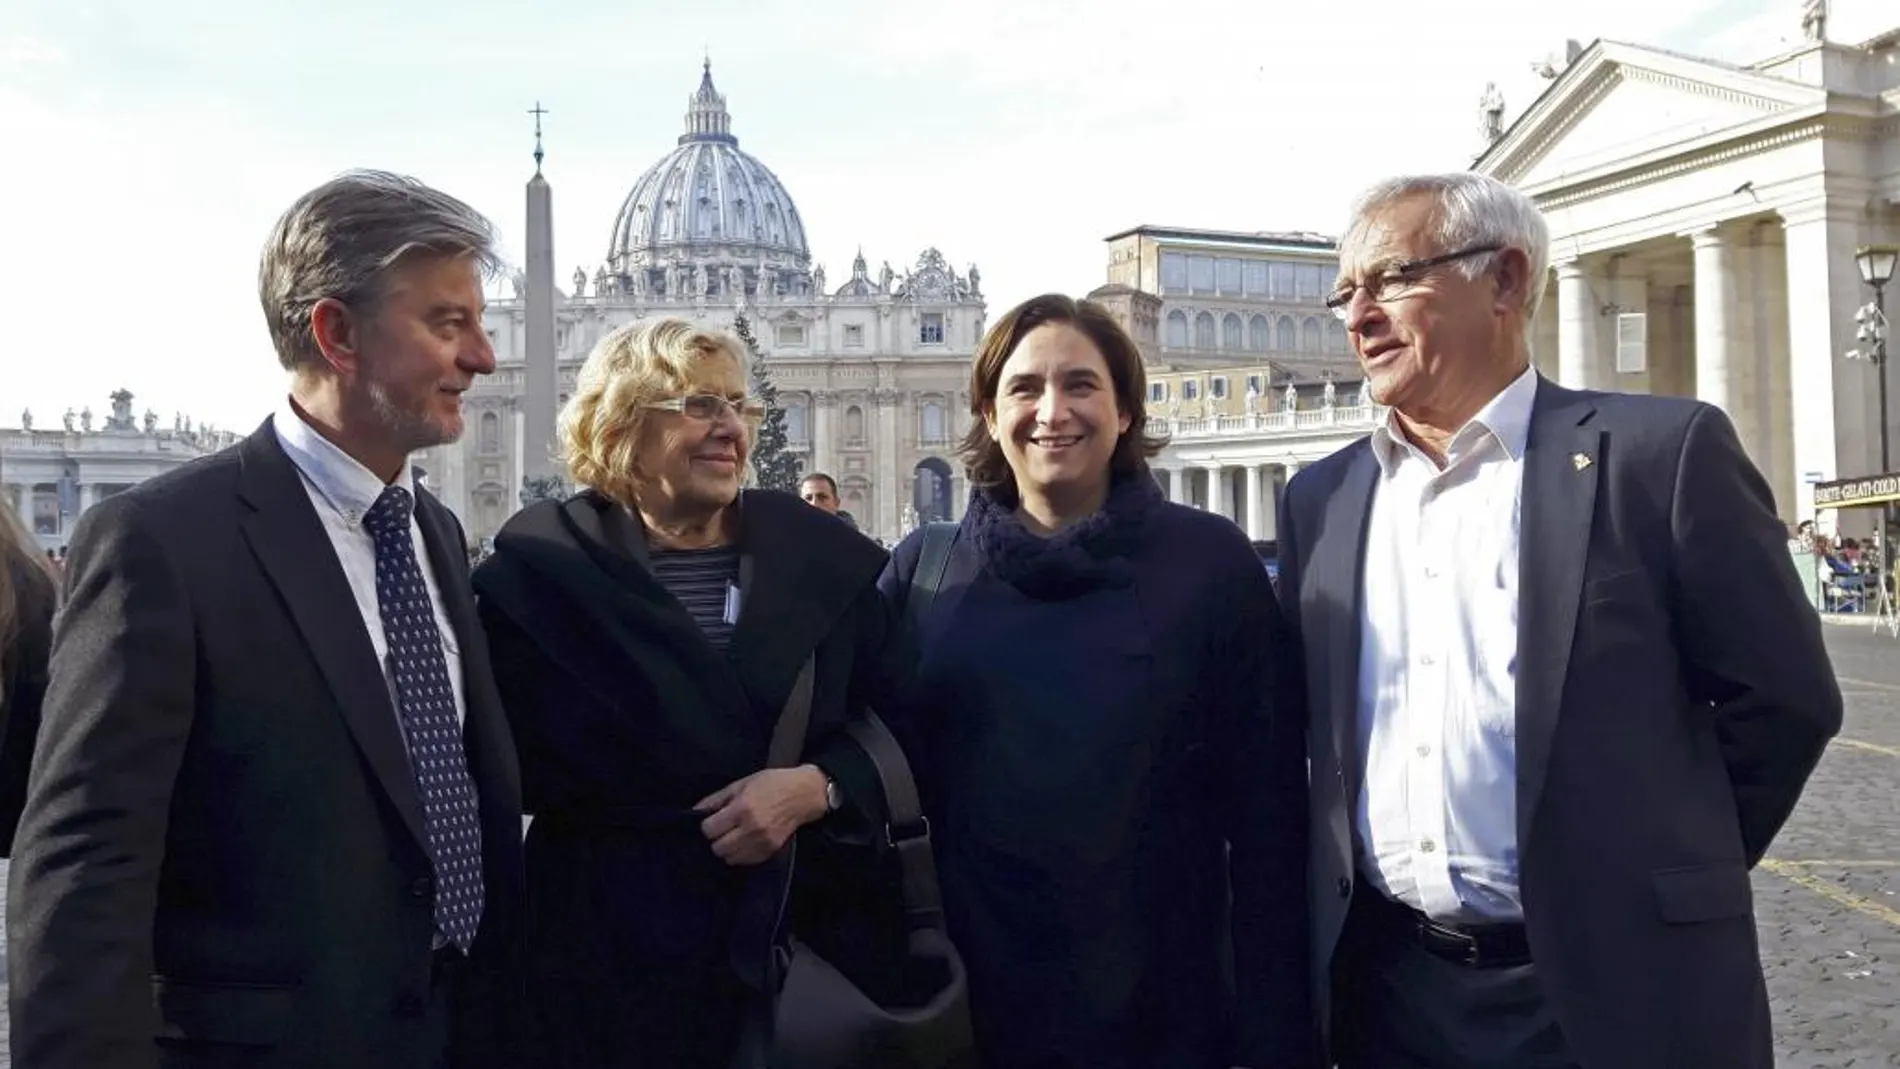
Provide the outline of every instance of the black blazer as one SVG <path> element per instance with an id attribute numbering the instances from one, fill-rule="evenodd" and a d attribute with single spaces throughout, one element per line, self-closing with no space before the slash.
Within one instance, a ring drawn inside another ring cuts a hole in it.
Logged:
<path id="1" fill-rule="evenodd" d="M 1516 725 L 1521 893 L 1533 956 L 1565 1034 L 1582 1064 L 1652 1069 L 1706 1064 L 1738 1069 L 1772 1065 L 1770 1021 L 1754 925 L 1749 870 L 1765 853 L 1842 718 L 1842 703 L 1815 614 L 1802 592 L 1769 491 L 1719 409 L 1682 399 L 1571 391 L 1540 379 L 1523 464 Z M 1360 788 L 1356 741 L 1363 551 L 1378 465 L 1364 439 L 1300 473 L 1287 489 L 1281 525 L 1281 593 L 1302 636 L 1311 707 L 1315 996 L 1326 1007 L 1333 955 L 1355 879 L 1351 810 Z"/>
<path id="2" fill-rule="evenodd" d="M 528 811 L 529 950 L 527 1014 L 533 1029 L 533 1064 L 572 1069 L 652 1065 L 678 1069 L 729 1063 L 749 996 L 734 965 L 742 944 L 764 955 L 771 932 L 739 940 L 739 905 L 762 870 L 729 867 L 712 853 L 691 807 L 701 798 L 764 767 L 769 737 L 804 661 L 815 657 L 813 707 L 806 756 L 838 780 L 849 807 L 799 835 L 794 927 L 833 955 L 879 961 L 879 932 L 902 937 L 898 897 L 851 853 L 884 809 L 874 769 L 843 728 L 872 699 L 886 618 L 874 585 L 887 554 L 861 534 L 787 493 L 745 491 L 738 548 L 754 563 L 728 653 L 717 651 L 650 571 L 644 531 L 634 515 L 591 490 L 562 503 L 539 503 L 509 520 L 474 580 L 521 759 Z M 846 923 L 883 912 L 889 925 Z"/>
<path id="3" fill-rule="evenodd" d="M 12 573 L 7 577 L 15 592 L 15 629 L 7 650 L 0 657 L 6 675 L 0 679 L 0 858 L 9 857 L 24 797 L 26 780 L 41 719 L 57 594 L 56 582 L 35 562 L 16 560 L 0 561 Z"/>
<path id="4" fill-rule="evenodd" d="M 338 559 L 296 470 L 268 422 L 241 444 L 106 500 L 87 513 L 73 536 L 45 706 L 45 744 L 32 773 L 11 875 L 9 927 L 13 1056 L 22 1064 L 54 1069 L 134 1069 L 242 1064 L 273 1069 L 436 1066 L 447 1042 L 439 1015 L 430 1015 L 434 896 L 418 798 L 390 694 Z M 456 519 L 427 493 L 418 493 L 416 516 L 463 655 L 468 762 L 479 796 L 487 886 L 485 912 L 455 1016 L 468 1050 L 498 1057 L 501 1044 L 479 1029 L 498 1018 L 478 997 L 508 998 L 492 988 L 512 940 L 521 876 L 518 771 L 467 583 L 465 547 Z"/>

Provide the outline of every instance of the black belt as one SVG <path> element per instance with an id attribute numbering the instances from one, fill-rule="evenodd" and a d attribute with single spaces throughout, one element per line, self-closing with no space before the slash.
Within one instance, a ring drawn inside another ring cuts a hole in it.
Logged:
<path id="1" fill-rule="evenodd" d="M 1435 920 L 1362 884 L 1363 889 L 1358 897 L 1364 902 L 1366 915 L 1389 935 L 1415 944 L 1443 960 L 1473 968 L 1500 968 L 1528 964 L 1532 959 L 1525 927 L 1520 923 L 1462 924 Z"/>

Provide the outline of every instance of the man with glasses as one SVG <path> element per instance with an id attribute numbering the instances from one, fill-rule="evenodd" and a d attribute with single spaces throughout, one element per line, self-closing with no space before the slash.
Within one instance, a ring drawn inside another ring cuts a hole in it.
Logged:
<path id="1" fill-rule="evenodd" d="M 1572 391 L 1538 377 L 1527 339 L 1547 279 L 1548 229 L 1529 198 L 1487 176 L 1458 174 L 1388 180 L 1360 199 L 1342 249 L 1340 282 L 1327 303 L 1346 324 L 1375 400 L 1392 411 L 1372 436 L 1301 472 L 1288 488 L 1280 527 L 1281 595 L 1300 634 L 1309 689 L 1316 1003 L 1341 1069 L 1667 1069 L 1772 1065 L 1770 1021 L 1752 915 L 1749 870 L 1764 854 L 1841 719 L 1841 701 L 1818 627 L 1786 552 L 1771 496 L 1722 411 L 1690 400 Z"/>

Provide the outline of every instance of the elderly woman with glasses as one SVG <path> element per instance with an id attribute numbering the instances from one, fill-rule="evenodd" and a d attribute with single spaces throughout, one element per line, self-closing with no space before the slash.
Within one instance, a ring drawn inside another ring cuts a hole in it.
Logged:
<path id="1" fill-rule="evenodd" d="M 740 977 L 746 947 L 764 948 L 739 919 L 752 881 L 795 835 L 799 840 L 790 927 L 834 962 L 872 967 L 881 910 L 901 938 L 901 902 L 883 895 L 866 845 L 884 807 L 874 766 L 845 730 L 864 707 L 885 618 L 875 586 L 885 551 L 788 492 L 742 489 L 761 406 L 747 396 L 747 353 L 734 337 L 670 317 L 616 330 L 590 354 L 559 423 L 560 444 L 579 494 L 526 508 L 506 524 L 474 579 L 500 685 L 520 751 L 528 830 L 529 927 L 526 972 L 529 1058 L 566 1069 L 640 1067 L 727 1069 L 757 996 Z M 810 662 L 810 721 L 801 763 L 765 769 L 769 739 Z"/>

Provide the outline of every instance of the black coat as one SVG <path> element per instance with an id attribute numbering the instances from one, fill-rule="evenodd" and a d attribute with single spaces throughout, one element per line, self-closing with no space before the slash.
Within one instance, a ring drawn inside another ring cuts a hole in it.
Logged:
<path id="1" fill-rule="evenodd" d="M 53 578 L 35 562 L 16 559 L 0 564 L 11 571 L 7 580 L 13 588 L 15 599 L 13 636 L 0 636 L 9 645 L 0 658 L 6 676 L 0 680 L 0 859 L 10 856 L 15 828 L 23 805 L 27 776 L 42 715 L 57 591 Z"/>
<path id="2" fill-rule="evenodd" d="M 110 498 L 85 513 L 73 537 L 51 663 L 42 735 L 15 844 L 8 913 L 12 1054 L 22 1064 L 54 1069 L 139 1069 L 240 1065 L 261 1069 L 407 1068 L 440 1064 L 448 1024 L 432 1011 L 433 884 L 417 790 L 386 679 L 340 563 L 298 473 L 269 422 L 239 445 Z M 468 766 L 479 798 L 486 897 L 468 981 L 504 979 L 521 888 L 519 776 L 469 589 L 465 545 L 454 516 L 426 492 L 417 492 L 415 517 L 463 655 Z M 494 1058 L 506 1052 L 487 1027 L 498 1019 L 482 996 L 510 997 L 483 984 L 460 991 L 454 1009 L 474 1052 Z"/>
<path id="3" fill-rule="evenodd" d="M 1578 1062 L 1617 1069 L 1667 1069 L 1678 1066 L 1764 1067 L 1773 1064 L 1770 1020 L 1753 916 L 1749 870 L 1767 850 L 1842 717 L 1842 702 L 1817 619 L 1799 585 L 1769 491 L 1719 409 L 1682 399 L 1571 391 L 1540 380 L 1523 460 L 1516 671 L 1517 834 L 1524 921 L 1540 980 Z M 1302 472 L 1288 487 L 1280 530 L 1282 594 L 1302 638 L 1311 711 L 1315 997 L 1324 1006 L 1336 987 L 1335 956 L 1357 877 L 1351 810 L 1362 786 L 1357 721 L 1365 539 L 1379 467 L 1364 439 Z"/>
<path id="4" fill-rule="evenodd" d="M 1104 514 L 1112 524 L 1086 555 L 1043 542 L 975 497 L 935 601 L 895 662 L 893 719 L 923 772 L 951 934 L 968 966 L 974 1021 L 986 1069 L 1276 1069 L 1309 1066 L 1316 1034 L 1306 987 L 1304 715 L 1288 632 L 1266 575 L 1239 529 L 1220 517 L 1159 501 L 1146 474 L 1117 487 Z M 880 586 L 901 607 L 920 562 L 920 536 L 898 547 Z"/>
<path id="5" fill-rule="evenodd" d="M 522 757 L 527 809 L 535 816 L 528 838 L 530 1015 L 543 1064 L 567 1069 L 724 1066 L 750 998 L 732 963 L 736 911 L 758 869 L 730 867 L 713 854 L 690 807 L 703 797 L 764 767 L 768 738 L 801 666 L 815 652 L 815 683 L 807 756 L 840 782 L 848 808 L 800 834 L 797 927 L 804 938 L 865 906 L 894 912 L 897 900 L 873 890 L 840 889 L 830 875 L 851 869 L 852 847 L 829 841 L 857 838 L 883 808 L 873 768 L 843 727 L 866 703 L 886 627 L 874 583 L 887 554 L 868 539 L 788 494 L 750 490 L 742 496 L 739 547 L 753 565 L 729 652 L 720 653 L 648 569 L 645 534 L 637 517 L 593 492 L 527 509 L 506 525 L 474 579 L 504 699 Z"/>

